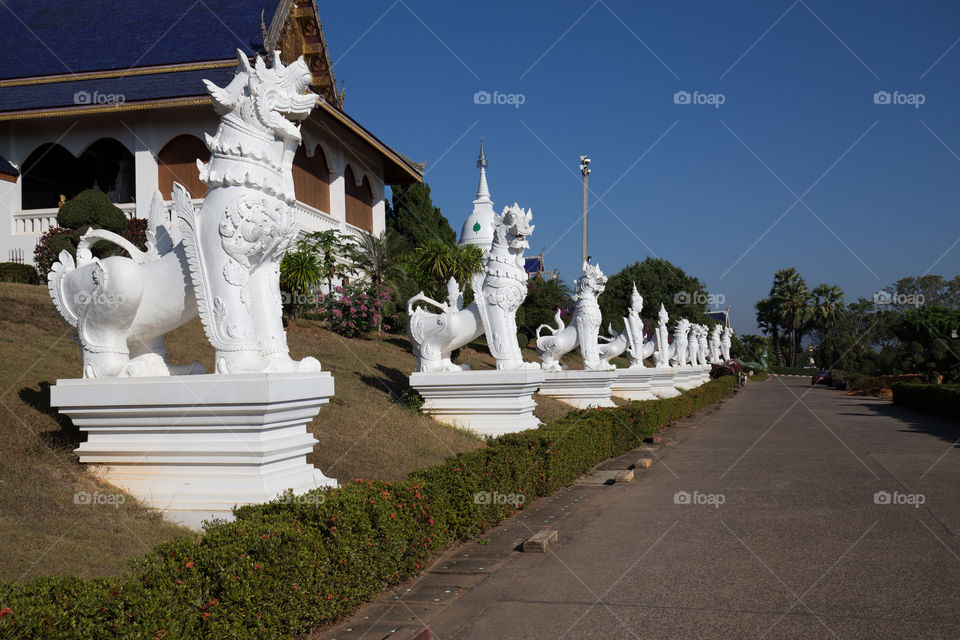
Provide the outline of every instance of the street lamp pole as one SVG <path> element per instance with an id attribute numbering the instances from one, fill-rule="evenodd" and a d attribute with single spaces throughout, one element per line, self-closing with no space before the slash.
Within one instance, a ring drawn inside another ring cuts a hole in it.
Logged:
<path id="1" fill-rule="evenodd" d="M 589 165 L 591 161 L 589 157 L 585 155 L 580 155 L 580 170 L 583 177 L 582 217 L 582 263 L 586 263 L 588 259 L 588 177 L 590 173 Z"/>

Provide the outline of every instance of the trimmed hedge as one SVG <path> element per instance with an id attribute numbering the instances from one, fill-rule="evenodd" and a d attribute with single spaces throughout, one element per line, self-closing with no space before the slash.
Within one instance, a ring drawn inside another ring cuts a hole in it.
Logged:
<path id="1" fill-rule="evenodd" d="M 32 265 L 9 262 L 4 262 L 0 264 L 0 282 L 12 282 L 30 284 L 40 284 L 40 278 L 38 272 Z"/>
<path id="2" fill-rule="evenodd" d="M 239 507 L 234 521 L 209 523 L 203 535 L 183 537 L 158 546 L 117 578 L 86 580 L 74 577 L 43 577 L 23 583 L 0 583 L 0 636 L 7 638 L 287 638 L 346 616 L 387 587 L 417 574 L 432 556 L 459 540 L 474 539 L 513 513 L 513 506 L 477 496 L 522 494 L 526 500 L 548 495 L 569 484 L 607 458 L 626 452 L 668 424 L 728 395 L 737 383 L 733 376 L 724 376 L 671 399 L 634 403 L 617 409 L 576 411 L 538 428 L 489 440 L 488 447 L 455 456 L 438 465 L 412 472 L 405 482 L 354 481 L 334 490 L 316 490 L 302 496 L 287 495 L 269 504 Z"/>
<path id="3" fill-rule="evenodd" d="M 747 376 L 749 380 L 755 382 L 761 382 L 765 381 L 768 377 L 769 373 L 765 370 L 760 370 L 751 375 Z"/>
<path id="4" fill-rule="evenodd" d="M 893 403 L 960 421 L 960 385 L 948 385 L 940 384 L 895 382 L 891 386 L 893 393 Z"/>

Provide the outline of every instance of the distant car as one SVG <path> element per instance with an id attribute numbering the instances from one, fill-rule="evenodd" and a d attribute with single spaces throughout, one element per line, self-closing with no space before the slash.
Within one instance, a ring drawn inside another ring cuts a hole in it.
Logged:
<path id="1" fill-rule="evenodd" d="M 832 379 L 829 371 L 816 371 L 812 376 L 812 385 L 822 384 L 827 385 L 832 385 Z"/>

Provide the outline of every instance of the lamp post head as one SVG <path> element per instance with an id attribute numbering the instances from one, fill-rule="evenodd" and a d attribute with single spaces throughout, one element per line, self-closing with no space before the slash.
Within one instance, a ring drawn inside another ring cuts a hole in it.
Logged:
<path id="1" fill-rule="evenodd" d="M 580 155 L 580 170 L 583 176 L 586 176 L 590 174 L 589 163 L 590 165 L 591 160 L 588 156 L 584 155 Z"/>

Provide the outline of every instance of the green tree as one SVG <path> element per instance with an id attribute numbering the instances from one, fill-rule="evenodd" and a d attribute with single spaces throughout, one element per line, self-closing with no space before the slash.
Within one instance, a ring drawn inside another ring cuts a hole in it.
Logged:
<path id="1" fill-rule="evenodd" d="M 716 321 L 706 316 L 705 305 L 708 295 L 703 283 L 697 278 L 686 274 L 682 269 L 663 259 L 648 257 L 642 262 L 635 262 L 609 277 L 604 293 L 599 298 L 604 328 L 610 322 L 618 331 L 623 329 L 623 318 L 627 312 L 634 283 L 644 300 L 641 317 L 654 324 L 662 302 L 671 319 L 686 318 L 692 322 L 713 325 Z"/>
<path id="2" fill-rule="evenodd" d="M 403 284 L 406 278 L 406 274 L 399 264 L 395 251 L 391 247 L 392 236 L 384 234 L 378 236 L 368 233 L 363 233 L 357 237 L 350 256 L 355 267 L 362 273 L 362 277 L 370 282 L 375 293 L 387 288 L 392 292 L 391 296 L 392 300 L 386 307 L 385 311 L 392 314 L 394 310 L 394 300 L 399 296 Z M 383 319 L 382 314 L 377 321 L 376 327 L 379 334 L 383 331 Z"/>
<path id="3" fill-rule="evenodd" d="M 387 203 L 386 212 L 386 227 L 388 234 L 395 235 L 396 251 L 400 254 L 408 254 L 431 239 L 438 240 L 451 245 L 456 243 L 457 235 L 438 207 L 434 206 L 430 194 L 430 188 L 427 183 L 421 182 L 410 185 L 391 185 L 392 201 Z"/>
<path id="4" fill-rule="evenodd" d="M 452 277 L 458 282 L 461 288 L 468 288 L 471 275 L 484 269 L 484 259 L 482 250 L 474 245 L 459 246 L 437 238 L 428 238 L 424 243 L 417 247 L 407 257 L 404 264 L 407 274 L 421 289 L 427 295 L 435 299 L 441 300 L 446 298 L 447 282 Z"/>
<path id="5" fill-rule="evenodd" d="M 324 274 L 316 253 L 306 246 L 301 246 L 285 254 L 280 264 L 280 288 L 290 296 L 288 307 L 292 319 L 299 317 L 308 297 L 312 295 L 317 286 L 324 280 Z"/>
<path id="6" fill-rule="evenodd" d="M 328 294 L 332 289 L 332 282 L 334 278 L 341 279 L 351 274 L 354 270 L 350 263 L 353 257 L 354 245 L 352 237 L 341 233 L 337 230 L 333 229 L 320 232 L 314 232 L 307 234 L 297 242 L 297 251 L 305 251 L 314 255 L 317 261 L 322 274 L 322 278 L 326 281 Z"/>
<path id="7" fill-rule="evenodd" d="M 553 325 L 555 313 L 559 310 L 565 322 L 569 320 L 571 316 L 570 308 L 572 304 L 572 288 L 567 284 L 558 278 L 552 279 L 543 279 L 542 274 L 538 274 L 528 281 L 528 293 L 516 314 L 520 345 L 524 346 L 535 337 L 537 328 L 542 324 L 548 324 Z"/>

